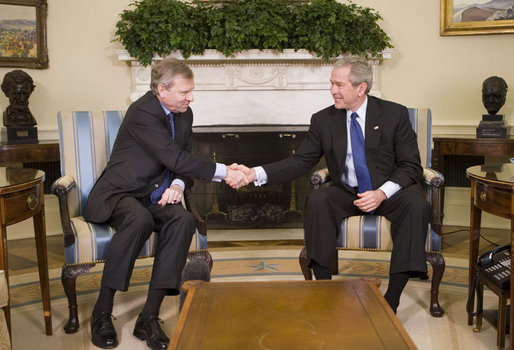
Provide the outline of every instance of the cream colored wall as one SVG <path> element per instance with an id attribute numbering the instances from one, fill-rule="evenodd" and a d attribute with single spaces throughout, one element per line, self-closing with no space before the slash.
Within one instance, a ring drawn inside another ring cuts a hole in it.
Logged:
<path id="1" fill-rule="evenodd" d="M 391 37 L 395 47 L 392 58 L 383 63 L 380 72 L 382 97 L 410 106 L 427 106 L 433 109 L 434 126 L 457 125 L 475 126 L 485 112 L 481 100 L 481 82 L 492 74 L 503 77 L 509 85 L 514 86 L 514 74 L 513 64 L 514 52 L 514 34 L 441 37 L 439 33 L 440 4 L 438 0 L 355 0 L 356 4 L 375 8 L 383 17 L 382 27 Z M 90 0 L 86 1 L 68 0 L 50 0 L 48 8 L 48 44 L 50 67 L 45 70 L 24 69 L 34 78 L 36 88 L 30 99 L 30 107 L 37 120 L 40 131 L 56 129 L 56 114 L 59 110 L 96 109 L 124 109 L 129 105 L 130 73 L 127 63 L 118 61 L 112 51 L 121 45 L 112 42 L 119 13 L 128 7 L 132 0 Z M 501 111 L 511 123 L 514 119 L 514 87 L 507 96 L 507 102 Z M 0 100 L 0 109 L 4 110 L 8 104 L 7 98 L 1 93 Z M 13 68 L 0 68 L 1 78 Z"/>
<path id="2" fill-rule="evenodd" d="M 85 1 L 73 0 L 48 0 L 47 28 L 49 60 L 49 68 L 45 70 L 37 70 L 21 68 L 33 78 L 36 87 L 29 101 L 29 106 L 38 123 L 40 138 L 46 136 L 45 131 L 53 131 L 57 129 L 56 115 L 59 110 L 104 109 L 126 109 L 129 103 L 130 83 L 130 72 L 126 63 L 118 61 L 112 50 L 122 47 L 111 42 L 114 37 L 115 25 L 119 18 L 118 14 L 128 7 L 130 0 L 89 0 Z M 0 108 L 3 112 L 9 103 L 3 92 L 0 97 Z M 2 79 L 5 74 L 15 68 L 0 68 L 0 75 Z M 50 133 L 56 137 L 57 133 Z"/>
<path id="3" fill-rule="evenodd" d="M 439 36 L 440 4 L 438 0 L 356 0 L 357 4 L 374 8 L 383 16 L 382 27 L 392 39 L 395 48 L 392 58 L 384 63 L 381 69 L 381 78 L 383 97 L 410 106 L 426 106 L 432 109 L 436 131 L 444 131 L 441 126 L 455 126 L 464 125 L 476 127 L 483 113 L 487 113 L 481 101 L 481 83 L 489 76 L 496 75 L 504 78 L 510 87 L 506 103 L 500 111 L 512 125 L 514 121 L 514 34 L 458 36 Z"/>

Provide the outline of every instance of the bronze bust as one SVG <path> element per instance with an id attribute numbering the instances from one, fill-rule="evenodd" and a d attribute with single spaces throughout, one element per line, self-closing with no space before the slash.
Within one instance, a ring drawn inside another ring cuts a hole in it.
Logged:
<path id="1" fill-rule="evenodd" d="M 504 104 L 506 99 L 506 95 L 508 88 L 507 84 L 503 78 L 496 76 L 492 76 L 483 81 L 482 87 L 482 98 L 483 104 L 486 109 L 490 115 L 496 114 Z"/>
<path id="2" fill-rule="evenodd" d="M 10 104 L 3 113 L 3 123 L 6 127 L 29 126 L 33 126 L 38 124 L 30 111 L 28 107 L 28 100 L 35 87 L 32 78 L 25 72 L 21 70 L 14 70 L 5 74 L 1 87 L 2 90 L 9 99 Z"/>

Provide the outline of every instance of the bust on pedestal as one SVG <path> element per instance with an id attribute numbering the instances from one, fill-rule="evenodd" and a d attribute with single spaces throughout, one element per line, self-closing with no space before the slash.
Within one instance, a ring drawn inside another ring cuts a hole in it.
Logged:
<path id="1" fill-rule="evenodd" d="M 484 114 L 476 130 L 476 134 L 477 138 L 507 138 L 508 136 L 507 127 L 503 119 L 503 115 L 499 114 L 496 114 L 505 103 L 508 87 L 504 79 L 495 75 L 484 80 L 482 87 L 482 100 L 485 107 L 489 114 Z"/>
<path id="2" fill-rule="evenodd" d="M 25 72 L 21 70 L 15 70 L 5 74 L 1 87 L 2 90 L 9 99 L 10 104 L 3 113 L 3 125 L 5 126 L 2 130 L 2 143 L 13 144 L 38 143 L 37 130 L 35 126 L 37 123 L 28 107 L 28 100 L 35 87 L 32 78 Z"/>

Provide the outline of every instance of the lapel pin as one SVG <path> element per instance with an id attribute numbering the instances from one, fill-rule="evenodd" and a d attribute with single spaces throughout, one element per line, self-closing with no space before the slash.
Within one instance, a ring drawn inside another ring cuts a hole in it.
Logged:
<path id="1" fill-rule="evenodd" d="M 374 128 L 375 130 L 379 129 L 379 126 L 375 126 Z"/>

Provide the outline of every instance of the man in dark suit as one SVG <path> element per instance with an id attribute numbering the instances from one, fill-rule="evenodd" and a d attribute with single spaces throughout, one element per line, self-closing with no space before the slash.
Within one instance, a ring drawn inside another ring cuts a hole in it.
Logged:
<path id="1" fill-rule="evenodd" d="M 385 297 L 392 309 L 396 312 L 401 294 L 409 278 L 426 272 L 425 251 L 424 247 L 431 212 L 429 204 L 425 199 L 422 183 L 422 171 L 416 135 L 412 128 L 406 107 L 368 95 L 372 85 L 373 77 L 371 68 L 364 58 L 357 56 L 347 56 L 335 63 L 330 80 L 334 105 L 324 109 L 313 115 L 307 137 L 294 155 L 280 161 L 249 169 L 241 165 L 233 167 L 245 171 L 250 179 L 258 186 L 266 184 L 272 185 L 289 181 L 306 173 L 324 156 L 333 181 L 332 185 L 312 192 L 307 198 L 305 210 L 305 240 L 308 261 L 317 279 L 331 279 L 331 271 L 340 224 L 345 217 L 373 212 L 390 219 L 393 243 L 390 268 L 390 279 Z"/>
<path id="2" fill-rule="evenodd" d="M 180 203 L 185 189 L 191 187 L 193 177 L 205 181 L 225 181 L 233 187 L 240 185 L 245 175 L 222 164 L 205 161 L 191 155 L 193 114 L 189 105 L 193 100 L 192 91 L 194 87 L 193 73 L 187 65 L 175 59 L 162 60 L 151 69 L 151 90 L 136 101 L 129 107 L 118 133 L 109 162 L 89 195 L 84 216 L 89 222 L 106 223 L 114 227 L 116 231 L 111 241 L 103 272 L 100 292 L 92 314 L 91 322 L 92 342 L 100 348 L 112 348 L 118 345 L 117 335 L 111 319 L 114 295 L 117 290 L 127 291 L 135 260 L 152 231 L 157 231 L 156 250 L 147 299 L 144 307 L 137 319 L 133 334 L 141 340 L 145 340 L 151 349 L 167 349 L 169 339 L 159 326 L 159 309 L 165 295 L 175 295 L 179 293 L 181 275 L 195 228 L 194 218 Z"/>

